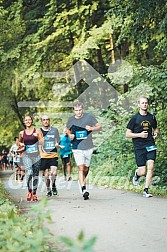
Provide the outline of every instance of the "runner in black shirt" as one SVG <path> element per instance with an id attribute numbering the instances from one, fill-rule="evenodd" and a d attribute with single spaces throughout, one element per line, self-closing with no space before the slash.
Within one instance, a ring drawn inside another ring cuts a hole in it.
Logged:
<path id="1" fill-rule="evenodd" d="M 133 183 L 136 187 L 138 185 L 138 181 L 140 177 L 146 174 L 146 179 L 145 186 L 143 194 L 143 196 L 148 197 L 152 197 L 152 196 L 148 191 L 148 189 L 152 179 L 154 167 L 154 163 L 156 158 L 156 151 L 155 140 L 157 136 L 158 131 L 157 126 L 157 122 L 155 116 L 154 116 L 147 111 L 148 107 L 148 99 L 145 97 L 141 97 L 138 102 L 139 110 L 137 114 L 132 117 L 127 126 L 126 137 L 131 138 L 132 138 L 135 154 L 136 161 L 138 168 L 135 172 L 135 174 L 133 178 Z M 146 172 L 146 162 L 147 164 L 147 175 Z"/>

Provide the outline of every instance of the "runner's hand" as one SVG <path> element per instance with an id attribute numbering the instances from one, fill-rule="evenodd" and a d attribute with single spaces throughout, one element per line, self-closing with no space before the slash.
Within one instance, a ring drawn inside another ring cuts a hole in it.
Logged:
<path id="1" fill-rule="evenodd" d="M 68 134 L 71 140 L 74 140 L 75 136 L 74 134 Z"/>
<path id="2" fill-rule="evenodd" d="M 94 127 L 93 127 L 86 125 L 85 129 L 88 131 L 92 131 Z"/>
<path id="3" fill-rule="evenodd" d="M 155 132 L 153 136 L 154 140 L 156 140 L 158 134 Z"/>
<path id="4" fill-rule="evenodd" d="M 148 136 L 148 132 L 146 131 L 144 131 L 140 133 L 140 137 L 143 138 L 147 138 Z"/>

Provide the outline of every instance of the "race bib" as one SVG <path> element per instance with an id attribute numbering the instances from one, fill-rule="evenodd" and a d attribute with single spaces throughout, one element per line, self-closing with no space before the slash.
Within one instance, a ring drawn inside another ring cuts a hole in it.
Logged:
<path id="1" fill-rule="evenodd" d="M 150 146 L 146 147 L 146 150 L 149 152 L 157 149 L 157 146 L 155 145 Z"/>
<path id="2" fill-rule="evenodd" d="M 45 141 L 44 147 L 46 150 L 50 149 L 54 149 L 55 147 L 55 141 L 47 141 L 46 143 Z"/>
<path id="3" fill-rule="evenodd" d="M 63 159 L 64 158 L 68 157 L 68 155 L 63 155 Z"/>
<path id="4" fill-rule="evenodd" d="M 26 145 L 26 151 L 28 154 L 33 153 L 39 152 L 38 151 L 38 149 L 37 144 L 32 144 L 34 145 Z"/>
<path id="5" fill-rule="evenodd" d="M 81 131 L 76 131 L 76 139 L 78 140 L 87 139 L 87 131 L 85 130 Z"/>

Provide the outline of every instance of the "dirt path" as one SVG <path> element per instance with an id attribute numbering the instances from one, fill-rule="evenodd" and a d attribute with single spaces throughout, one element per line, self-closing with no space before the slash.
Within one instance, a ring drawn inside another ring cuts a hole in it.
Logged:
<path id="1" fill-rule="evenodd" d="M 59 196 L 55 196 L 48 200 L 49 204 L 47 208 L 51 210 L 51 213 L 54 224 L 50 225 L 49 227 L 56 236 L 64 235 L 75 239 L 80 231 L 83 230 L 87 239 L 93 236 L 97 236 L 97 241 L 95 247 L 95 252 L 166 252 L 167 248 L 167 199 L 159 197 L 147 198 L 143 198 L 141 194 L 131 192 L 102 188 L 104 187 L 89 186 L 90 196 L 90 200 L 84 201 L 79 191 L 77 181 L 68 182 L 64 182 L 60 176 L 58 179 L 59 192 Z M 1 172 L 5 187 L 11 195 L 17 202 L 21 208 L 28 208 L 28 205 L 25 200 L 26 194 L 26 188 L 24 184 L 19 188 L 14 188 L 14 184 L 12 184 L 11 172 Z M 45 194 L 42 180 L 38 192 L 40 197 Z"/>

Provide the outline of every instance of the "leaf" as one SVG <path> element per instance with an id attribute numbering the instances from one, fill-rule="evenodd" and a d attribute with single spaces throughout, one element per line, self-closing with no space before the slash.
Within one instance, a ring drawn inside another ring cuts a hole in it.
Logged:
<path id="1" fill-rule="evenodd" d="M 81 241 L 85 240 L 84 239 L 84 233 L 85 232 L 81 231 L 78 236 L 78 240 Z"/>
<path id="2" fill-rule="evenodd" d="M 88 252 L 92 250 L 93 252 L 93 247 L 97 239 L 97 237 L 93 237 L 85 243 L 83 247 L 83 250 Z"/>
<path id="3" fill-rule="evenodd" d="M 62 236 L 61 235 L 59 239 L 65 244 L 70 247 L 74 246 L 74 244 L 73 240 L 67 237 Z"/>

